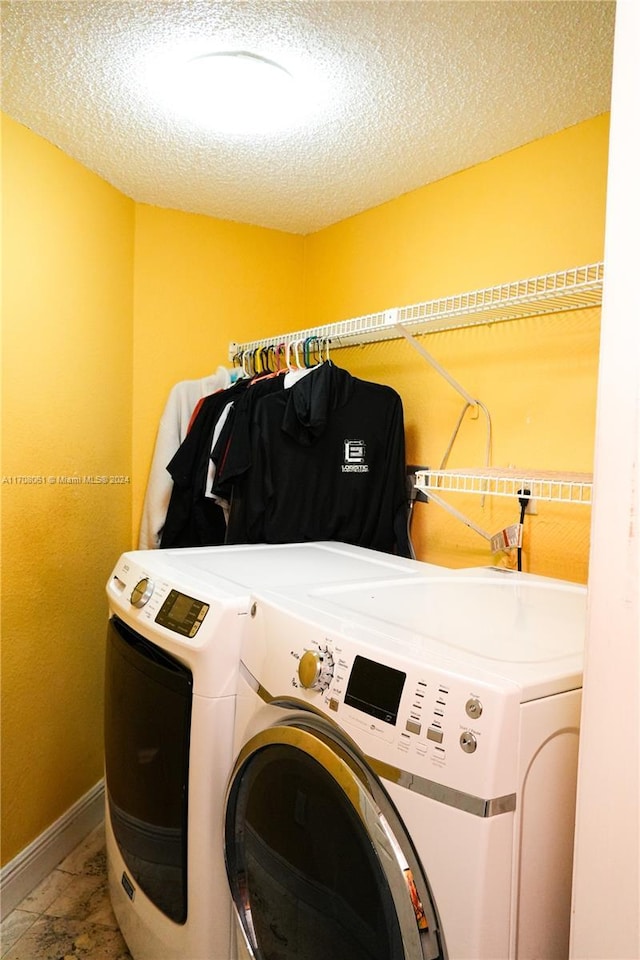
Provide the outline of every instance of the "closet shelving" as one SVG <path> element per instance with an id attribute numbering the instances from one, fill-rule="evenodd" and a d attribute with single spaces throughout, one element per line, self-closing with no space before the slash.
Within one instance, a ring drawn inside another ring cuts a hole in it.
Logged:
<path id="1" fill-rule="evenodd" d="M 604 270 L 602 261 L 559 271 L 366 315 L 359 317 L 244 343 L 231 342 L 229 346 L 229 359 L 235 361 L 244 354 L 272 347 L 301 346 L 305 341 L 316 340 L 330 344 L 331 349 L 406 337 L 411 343 L 414 336 L 447 330 L 578 310 L 601 305 Z M 484 467 L 476 470 L 440 470 L 418 471 L 415 485 L 428 496 L 430 492 L 476 493 L 483 495 L 517 497 L 520 490 L 530 489 L 530 499 L 576 504 L 591 504 L 592 475 L 534 471 L 517 471 Z M 428 361 L 437 366 L 429 355 L 422 351 Z"/>
<path id="2" fill-rule="evenodd" d="M 244 343 L 232 342 L 228 348 L 231 361 L 241 354 L 273 346 L 301 343 L 311 338 L 329 342 L 332 349 L 370 342 L 401 338 L 402 334 L 398 327 L 405 328 L 413 334 L 423 334 L 548 314 L 558 313 L 600 305 L 602 296 L 603 265 L 599 262 L 429 301 L 387 310 L 329 324 Z"/>
<path id="3" fill-rule="evenodd" d="M 517 498 L 522 490 L 530 491 L 526 499 L 572 504 L 590 505 L 592 490 L 592 475 L 587 473 L 560 473 L 553 471 L 520 471 L 509 468 L 484 468 L 480 471 L 471 469 L 449 470 L 428 470 L 416 472 L 416 487 L 428 497 L 430 492 L 441 492 L 485 495 Z"/>

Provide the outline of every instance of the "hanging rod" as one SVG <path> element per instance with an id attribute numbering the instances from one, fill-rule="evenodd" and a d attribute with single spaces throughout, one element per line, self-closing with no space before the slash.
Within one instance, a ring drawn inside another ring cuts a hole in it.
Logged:
<path id="1" fill-rule="evenodd" d="M 231 342 L 228 349 L 230 361 L 243 353 L 274 345 L 294 343 L 314 338 L 330 342 L 333 349 L 352 345 L 400 338 L 399 324 L 408 328 L 411 332 L 421 334 L 586 308 L 601 305 L 604 268 L 602 261 L 565 270 L 402 307 L 387 310 L 333 323 L 243 343 Z"/>

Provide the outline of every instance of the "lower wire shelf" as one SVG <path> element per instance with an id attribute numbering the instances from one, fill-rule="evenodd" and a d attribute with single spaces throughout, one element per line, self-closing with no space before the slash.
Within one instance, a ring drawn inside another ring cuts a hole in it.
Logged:
<path id="1" fill-rule="evenodd" d="M 475 494 L 486 496 L 519 497 L 551 502 L 590 505 L 592 498 L 592 473 L 569 473 L 553 471 L 532 471 L 497 467 L 495 468 L 417 471 L 415 477 L 415 487 L 428 497 L 430 491 Z M 530 491 L 525 496 L 524 490 Z"/>

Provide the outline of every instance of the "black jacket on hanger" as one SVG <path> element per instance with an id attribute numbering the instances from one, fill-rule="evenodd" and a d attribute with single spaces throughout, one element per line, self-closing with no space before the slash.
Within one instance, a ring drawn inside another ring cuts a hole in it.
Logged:
<path id="1" fill-rule="evenodd" d="M 336 540 L 410 557 L 407 524 L 403 409 L 399 395 L 391 387 L 356 379 L 329 361 L 316 368 L 290 388 L 268 395 L 255 405 L 250 431 L 251 457 L 241 497 L 233 497 L 227 535 L 228 543 L 253 542 L 277 543 Z"/>
<path id="2" fill-rule="evenodd" d="M 220 545 L 225 542 L 226 530 L 226 519 L 220 504 L 205 495 L 208 469 L 214 430 L 220 416 L 228 403 L 242 394 L 248 385 L 248 381 L 241 380 L 229 388 L 205 397 L 186 437 L 167 467 L 173 481 L 173 486 L 160 544 L 160 548 Z"/>
<path id="3" fill-rule="evenodd" d="M 251 444 L 251 432 L 254 413 L 257 404 L 265 397 L 272 393 L 282 391 L 284 384 L 284 375 L 258 377 L 248 383 L 248 387 L 237 400 L 212 452 L 212 456 L 216 469 L 213 492 L 217 497 L 229 503 L 233 500 L 237 505 L 241 501 L 247 474 L 251 466 L 252 449 Z M 245 542 L 243 535 L 238 530 L 236 542 Z M 240 512 L 236 509 L 235 514 L 237 519 Z"/>

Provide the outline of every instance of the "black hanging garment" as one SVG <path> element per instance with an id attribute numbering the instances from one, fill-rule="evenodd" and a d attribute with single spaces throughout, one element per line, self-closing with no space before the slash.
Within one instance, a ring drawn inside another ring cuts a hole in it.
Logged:
<path id="1" fill-rule="evenodd" d="M 320 365 L 288 389 L 268 395 L 255 404 L 250 426 L 250 453 L 248 469 L 235 479 L 226 542 L 277 543 L 334 540 L 410 557 L 407 527 L 403 410 L 400 397 L 391 387 L 360 380 L 329 362 Z"/>
<path id="2" fill-rule="evenodd" d="M 251 381 L 249 386 L 234 404 L 234 408 L 223 429 L 212 452 L 212 459 L 215 465 L 215 477 L 212 492 L 220 501 L 230 505 L 231 501 L 236 505 L 234 512 L 237 519 L 244 512 L 239 509 L 252 457 L 251 430 L 256 407 L 267 395 L 284 390 L 285 375 L 276 375 L 258 376 Z M 233 542 L 239 543 L 246 542 L 246 535 L 236 527 L 236 538 Z"/>
<path id="3" fill-rule="evenodd" d="M 226 520 L 223 510 L 217 502 L 206 495 L 207 480 L 214 430 L 219 419 L 228 403 L 241 395 L 248 385 L 249 381 L 241 380 L 227 389 L 205 397 L 186 437 L 166 468 L 174 481 L 160 544 L 160 548 L 220 545 L 226 541 Z"/>

